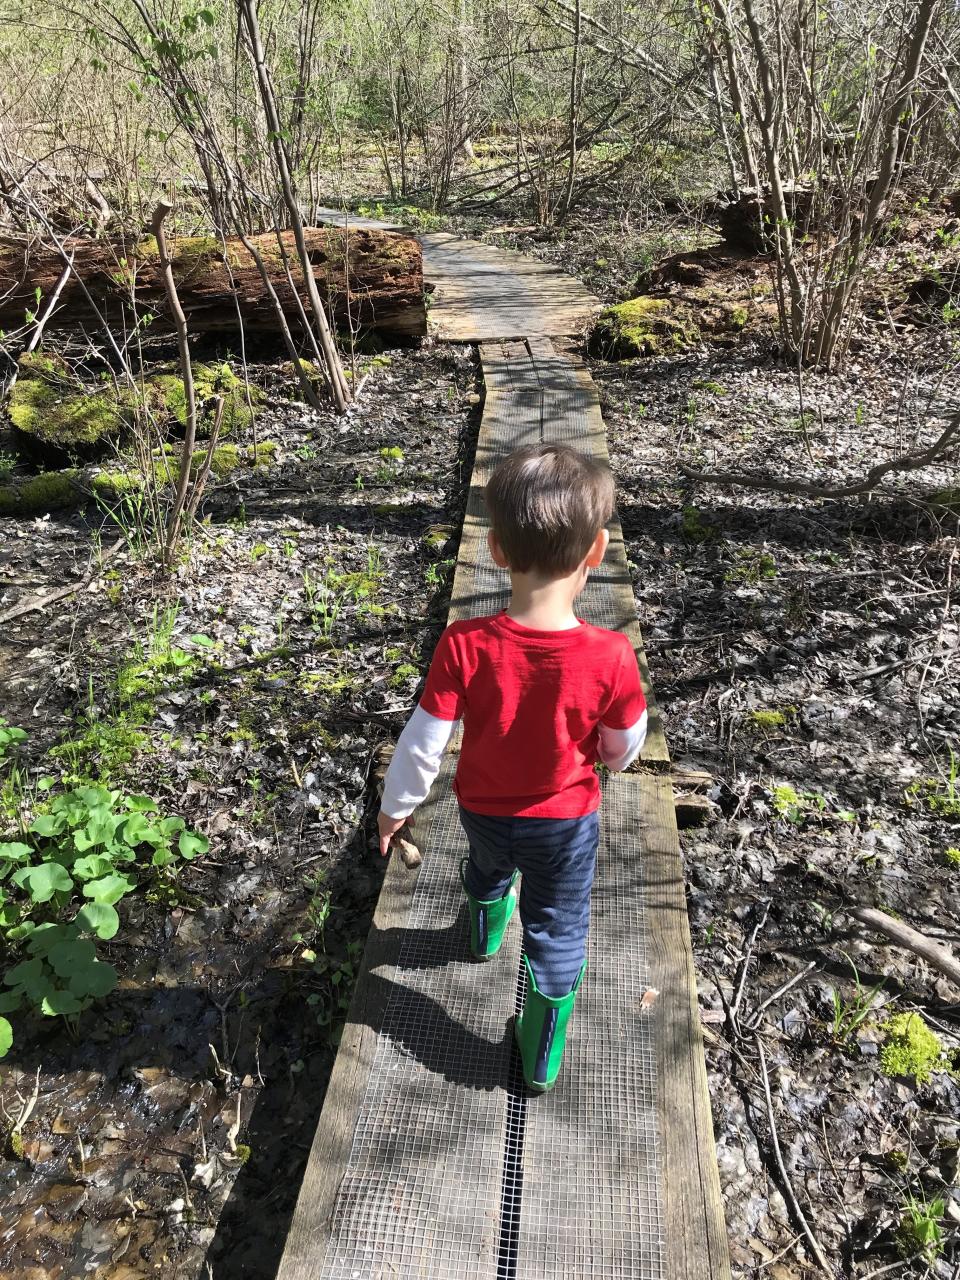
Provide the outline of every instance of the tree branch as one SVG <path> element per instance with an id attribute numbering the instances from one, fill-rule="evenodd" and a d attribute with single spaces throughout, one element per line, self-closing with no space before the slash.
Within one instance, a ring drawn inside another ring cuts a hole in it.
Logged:
<path id="1" fill-rule="evenodd" d="M 709 472 L 697 470 L 678 457 L 677 464 L 683 475 L 701 482 L 794 494 L 811 497 L 836 498 L 855 496 L 872 491 L 889 474 L 919 470 L 940 460 L 943 454 L 960 442 L 960 414 L 952 417 L 938 439 L 927 449 L 904 454 L 873 466 L 862 479 L 838 486 L 798 481 L 781 480 L 771 475 L 735 472 Z"/>

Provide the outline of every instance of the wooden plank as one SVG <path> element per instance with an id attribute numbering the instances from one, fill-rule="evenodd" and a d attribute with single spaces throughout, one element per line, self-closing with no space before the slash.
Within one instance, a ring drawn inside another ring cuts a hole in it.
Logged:
<path id="1" fill-rule="evenodd" d="M 643 895 L 645 816 L 639 802 L 639 779 L 626 775 L 610 775 L 604 780 L 600 840 L 587 949 L 587 970 L 570 1024 L 563 1066 L 554 1092 L 528 1100 L 524 1149 L 524 1176 L 516 1280 L 567 1280 L 571 1277 L 632 1280 L 688 1280 L 663 1267 L 662 1202 L 670 1193 L 661 1186 L 657 1108 L 656 1015 L 642 1000 L 650 984 L 646 952 L 647 923 Z"/>
<path id="2" fill-rule="evenodd" d="M 678 843 L 671 779 L 663 776 L 648 775 L 634 779 L 644 828 L 643 872 L 650 953 L 650 981 L 659 994 L 656 1003 L 656 1050 L 658 1093 L 658 1128 L 661 1138 L 663 1201 L 664 1280 L 730 1280 L 731 1275 L 697 995 L 696 978 L 687 911 L 684 878 Z"/>
<path id="3" fill-rule="evenodd" d="M 435 288 L 428 314 L 428 328 L 440 340 L 462 342 L 487 342 L 536 334 L 570 335 L 584 333 L 592 324 L 600 308 L 599 300 L 577 280 L 553 266 L 530 257 L 443 232 L 421 234 L 419 238 L 423 247 L 425 280 Z"/>
<path id="4" fill-rule="evenodd" d="M 396 945 L 393 932 L 406 920 L 419 871 L 406 868 L 398 856 L 390 859 L 359 969 L 359 974 L 306 1167 L 304 1177 L 276 1280 L 316 1280 L 324 1263 L 337 1193 L 347 1164 L 378 1039 L 376 1028 L 381 1024 L 386 1002 L 385 987 L 371 978 L 375 971 L 396 962 Z"/>
<path id="5" fill-rule="evenodd" d="M 416 822 L 425 862 L 409 872 L 395 855 L 389 865 L 279 1271 L 279 1280 L 339 1280 L 403 1275 L 410 1280 L 464 1280 L 495 1271 L 508 1077 L 511 1047 L 505 1025 L 514 998 L 520 938 L 514 929 L 496 963 L 480 968 L 469 958 L 467 918 L 458 876 L 459 859 L 467 852 L 451 787 L 454 761 L 449 757 Z"/>

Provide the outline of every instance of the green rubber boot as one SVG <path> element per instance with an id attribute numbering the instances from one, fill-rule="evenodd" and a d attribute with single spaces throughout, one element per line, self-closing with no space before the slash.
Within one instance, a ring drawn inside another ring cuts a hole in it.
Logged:
<path id="1" fill-rule="evenodd" d="M 471 952 L 476 959 L 485 961 L 494 957 L 500 949 L 506 928 L 516 908 L 518 892 L 516 887 L 519 871 L 515 873 L 504 895 L 500 899 L 482 900 L 473 897 L 466 889 L 463 873 L 469 859 L 463 859 L 460 868 L 460 876 L 469 907 L 471 940 Z"/>
<path id="2" fill-rule="evenodd" d="M 525 956 L 527 976 L 527 993 L 523 1011 L 515 1024 L 515 1035 L 520 1051 L 525 1082 L 530 1088 L 539 1092 L 546 1092 L 554 1086 L 559 1073 L 565 1047 L 568 1023 L 586 968 L 584 964 L 571 991 L 563 997 L 553 998 L 543 995 L 537 988 L 529 961 Z"/>

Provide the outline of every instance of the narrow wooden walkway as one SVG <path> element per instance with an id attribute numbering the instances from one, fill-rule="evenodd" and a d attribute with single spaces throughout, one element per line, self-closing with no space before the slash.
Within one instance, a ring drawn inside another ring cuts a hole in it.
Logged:
<path id="1" fill-rule="evenodd" d="M 374 1280 L 406 1276 L 435 1280 L 727 1280 L 729 1273 L 666 743 L 649 682 L 619 523 L 614 521 L 609 555 L 580 600 L 586 619 L 628 633 L 636 651 L 653 713 L 641 772 L 608 777 L 604 785 L 602 836 L 585 982 L 558 1087 L 546 1096 L 527 1099 L 517 1070 L 510 1020 L 523 995 L 517 927 L 495 962 L 479 967 L 467 959 L 468 924 L 456 869 L 466 850 L 450 788 L 455 762 L 451 754 L 417 822 L 425 861 L 414 873 L 391 860 L 281 1266 L 280 1280 Z M 510 255 L 501 255 L 501 291 L 495 287 L 494 250 L 468 243 L 439 246 L 443 264 L 482 262 L 483 288 L 458 292 L 439 279 L 445 326 L 460 340 L 480 341 L 486 397 L 451 604 L 450 620 L 494 612 L 505 603 L 509 583 L 487 554 L 481 489 L 498 458 L 524 442 L 561 440 L 606 458 L 605 434 L 595 386 L 583 366 L 548 337 L 577 331 L 594 304 L 581 286 L 551 269 L 542 307 Z M 513 339 L 521 292 L 526 292 L 524 341 L 491 341 L 491 329 Z M 429 277 L 433 250 L 425 237 L 425 266 Z"/>

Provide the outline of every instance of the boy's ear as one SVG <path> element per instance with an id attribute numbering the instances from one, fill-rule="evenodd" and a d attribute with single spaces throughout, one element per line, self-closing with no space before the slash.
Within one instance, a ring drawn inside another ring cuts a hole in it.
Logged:
<path id="1" fill-rule="evenodd" d="M 588 568 L 595 568 L 599 566 L 603 559 L 609 544 L 609 533 L 606 528 L 602 528 L 598 533 L 586 556 L 585 563 Z"/>
<path id="2" fill-rule="evenodd" d="M 499 543 L 497 540 L 493 530 L 489 529 L 487 535 L 488 546 L 490 551 L 491 556 L 497 566 L 502 569 L 509 569 L 509 564 Z"/>

